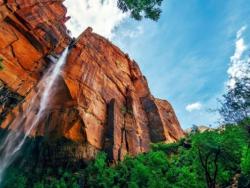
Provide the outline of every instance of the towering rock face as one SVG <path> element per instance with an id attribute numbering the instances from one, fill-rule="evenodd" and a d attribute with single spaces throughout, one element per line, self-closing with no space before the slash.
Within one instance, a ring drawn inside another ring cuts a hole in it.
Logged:
<path id="1" fill-rule="evenodd" d="M 66 15 L 66 8 L 62 5 L 62 1 L 58 0 L 46 0 L 5 0 L 7 1 L 0 0 L 0 57 L 2 60 L 4 70 L 0 72 L 0 91 L 1 95 L 0 100 L 0 122 L 12 108 L 16 105 L 16 101 L 19 101 L 30 92 L 40 79 L 44 71 L 49 65 L 49 61 L 45 57 L 51 53 L 61 53 L 71 40 L 67 33 L 67 30 L 63 23 L 67 20 Z"/>
<path id="2" fill-rule="evenodd" d="M 90 27 L 79 37 L 74 47 L 68 57 L 67 63 L 62 73 L 63 78 L 78 111 L 83 124 L 83 129 L 85 132 L 87 142 L 91 145 L 98 149 L 104 149 L 109 153 L 111 158 L 116 160 L 122 158 L 125 154 L 129 153 L 134 155 L 138 153 L 148 151 L 151 142 L 172 142 L 177 140 L 183 136 L 183 132 L 179 124 L 171 105 L 166 101 L 156 99 L 151 95 L 145 78 L 142 74 L 136 62 L 130 60 L 128 56 L 123 53 L 115 46 L 99 35 L 92 33 Z"/>
<path id="3" fill-rule="evenodd" d="M 38 156 L 44 161 L 53 164 L 65 161 L 87 161 L 91 159 L 101 150 L 107 152 L 110 160 L 120 160 L 127 154 L 133 155 L 148 151 L 151 143 L 160 142 L 173 142 L 185 136 L 171 106 L 167 101 L 154 98 L 151 94 L 146 81 L 137 64 L 106 39 L 92 32 L 90 28 L 79 36 L 68 55 L 67 61 L 56 84 L 50 103 L 35 129 L 30 136 L 42 136 L 45 141 Z M 63 23 L 68 19 L 65 17 L 66 11 L 61 1 L 35 0 L 10 0 L 5 3 L 0 0 L 0 13 L 1 17 L 0 30 L 0 54 L 3 59 L 4 70 L 0 72 L 0 78 L 5 88 L 16 94 L 18 98 L 25 99 L 16 101 L 17 106 L 4 111 L 7 115 L 1 125 L 3 129 L 16 130 L 11 123 L 17 118 L 21 117 L 33 98 L 37 95 L 36 85 L 45 69 L 51 64 L 45 58 L 48 54 L 61 52 L 70 41 L 67 31 Z M 22 123 L 22 131 L 26 131 L 29 127 L 25 120 L 35 116 L 38 107 L 34 105 L 34 109 Z"/>
<path id="4" fill-rule="evenodd" d="M 70 41 L 70 37 L 68 36 L 66 28 L 63 23 L 67 20 L 66 16 L 66 9 L 62 4 L 61 0 L 5 0 L 7 1 L 0 0 L 0 55 L 4 63 L 4 71 L 1 72 L 0 79 L 7 84 L 9 88 L 20 95 L 25 96 L 34 86 L 40 78 L 44 70 L 48 64 L 44 57 L 51 52 L 60 53 L 67 45 Z"/>

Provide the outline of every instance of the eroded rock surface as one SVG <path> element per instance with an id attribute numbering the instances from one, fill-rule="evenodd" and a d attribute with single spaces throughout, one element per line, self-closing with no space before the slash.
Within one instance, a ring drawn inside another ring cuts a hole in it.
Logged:
<path id="1" fill-rule="evenodd" d="M 67 63 L 62 73 L 65 82 L 72 98 L 75 102 L 81 118 L 84 124 L 84 128 L 87 142 L 98 149 L 104 149 L 109 152 L 111 158 L 117 160 L 122 158 L 128 153 L 133 155 L 143 152 L 148 151 L 151 142 L 172 142 L 177 140 L 184 136 L 183 132 L 171 106 L 167 101 L 156 99 L 150 94 L 146 79 L 142 74 L 137 64 L 115 46 L 102 37 L 92 32 L 89 28 L 80 36 L 75 46 L 69 54 Z"/>
<path id="2" fill-rule="evenodd" d="M 21 95 L 24 96 L 36 85 L 48 63 L 44 57 L 52 52 L 55 53 L 61 53 L 63 49 L 67 46 L 70 41 L 70 37 L 68 35 L 67 30 L 64 24 L 67 19 L 66 16 L 66 8 L 62 5 L 62 1 L 58 0 L 15 0 L 7 0 L 5 1 L 0 1 L 0 56 L 3 60 L 4 71 L 0 72 L 0 80 L 7 84 L 9 88 Z"/>
<path id="3" fill-rule="evenodd" d="M 93 158 L 99 150 L 107 151 L 110 160 L 121 160 L 126 154 L 135 155 L 139 153 L 149 151 L 151 142 L 173 142 L 183 137 L 184 133 L 180 126 L 173 109 L 167 101 L 154 98 L 151 94 L 146 79 L 141 72 L 136 62 L 133 61 L 117 47 L 104 38 L 94 33 L 89 27 L 76 41 L 73 47 L 68 54 L 67 61 L 56 84 L 50 103 L 35 129 L 31 132 L 30 136 L 46 138 L 45 144 L 39 149 L 41 161 L 51 162 L 60 164 L 60 161 L 87 161 Z M 71 42 L 63 22 L 67 21 L 65 8 L 60 0 L 49 1 L 45 0 L 9 0 L 4 3 L 0 0 L 0 55 L 3 59 L 4 70 L 0 72 L 0 79 L 11 91 L 25 98 L 14 109 L 10 111 L 1 125 L 2 129 L 16 130 L 16 127 L 11 123 L 18 118 L 22 119 L 22 127 L 21 131 L 25 132 L 29 127 L 28 121 L 37 114 L 39 102 L 34 103 L 28 117 L 23 118 L 23 113 L 36 95 L 39 100 L 36 86 L 43 73 L 50 64 L 45 57 L 52 52 L 58 54 Z"/>

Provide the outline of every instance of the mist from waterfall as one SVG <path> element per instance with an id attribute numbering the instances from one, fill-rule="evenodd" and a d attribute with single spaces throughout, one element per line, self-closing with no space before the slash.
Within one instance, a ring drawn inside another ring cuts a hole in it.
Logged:
<path id="1" fill-rule="evenodd" d="M 0 144 L 0 183 L 2 182 L 5 171 L 15 159 L 21 149 L 27 138 L 36 127 L 38 125 L 39 121 L 44 114 L 47 106 L 48 106 L 51 99 L 50 97 L 53 93 L 56 80 L 60 74 L 60 71 L 66 60 L 68 52 L 68 48 L 66 48 L 56 63 L 50 67 L 36 87 L 36 93 L 31 100 L 26 109 L 23 113 L 21 117 L 17 117 L 12 123 L 9 127 L 14 127 L 14 129 L 9 131 L 9 132 L 5 137 Z M 29 115 L 34 111 L 37 113 L 31 117 Z"/>

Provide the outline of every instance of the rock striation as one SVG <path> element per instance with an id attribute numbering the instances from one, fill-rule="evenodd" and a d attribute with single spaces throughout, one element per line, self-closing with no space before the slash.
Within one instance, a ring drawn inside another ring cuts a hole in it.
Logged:
<path id="1" fill-rule="evenodd" d="M 0 55 L 3 60 L 4 68 L 0 75 L 0 80 L 7 84 L 11 90 L 23 96 L 25 96 L 36 84 L 41 77 L 44 70 L 48 65 L 45 57 L 52 52 L 57 54 L 62 52 L 63 49 L 67 46 L 70 41 L 70 37 L 68 36 L 68 32 L 64 24 L 67 20 L 66 13 L 66 9 L 62 4 L 62 0 L 5 0 L 7 1 L 0 0 Z"/>
<path id="2" fill-rule="evenodd" d="M 184 136 L 183 132 L 171 106 L 167 101 L 156 99 L 151 95 L 146 79 L 142 74 L 136 62 L 129 59 L 129 57 L 104 38 L 92 32 L 90 27 L 79 37 L 74 47 L 68 57 L 67 63 L 62 73 L 62 76 L 73 100 L 76 104 L 77 109 L 82 120 L 87 142 L 91 145 L 98 149 L 105 149 L 110 155 L 111 159 L 118 160 L 122 158 L 128 153 L 134 155 L 139 153 L 148 151 L 151 142 L 172 142 L 177 140 Z"/>
<path id="3" fill-rule="evenodd" d="M 57 82 L 57 86 L 51 98 L 52 99 L 44 115 L 31 135 L 35 137 L 44 138 L 44 143 L 38 154 L 40 161 L 51 163 L 61 163 L 67 161 L 87 161 L 93 158 L 98 151 L 106 151 L 110 160 L 121 160 L 127 154 L 133 155 L 149 151 L 151 143 L 162 142 L 173 142 L 183 137 L 184 133 L 180 125 L 172 107 L 166 100 L 156 99 L 151 95 L 146 79 L 141 72 L 136 62 L 132 60 L 117 47 L 104 38 L 92 32 L 92 28 L 88 28 L 76 40 L 68 55 L 66 63 Z M 65 8 L 60 0 L 9 0 L 0 2 L 0 55 L 3 59 L 4 70 L 0 72 L 0 79 L 7 89 L 23 98 L 13 109 L 9 110 L 1 126 L 2 129 L 16 130 L 11 123 L 23 113 L 32 99 L 37 94 L 36 85 L 43 73 L 50 64 L 46 57 L 50 54 L 59 54 L 71 41 L 64 23 L 67 19 Z M 28 118 L 36 115 L 36 105 L 33 111 Z M 23 131 L 29 128 L 23 121 Z"/>

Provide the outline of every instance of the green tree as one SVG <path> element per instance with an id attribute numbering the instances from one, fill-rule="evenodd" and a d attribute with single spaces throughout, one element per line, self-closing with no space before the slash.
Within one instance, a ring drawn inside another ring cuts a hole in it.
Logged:
<path id="1" fill-rule="evenodd" d="M 243 127 L 246 133 L 247 137 L 247 144 L 244 146 L 242 154 L 241 163 L 241 175 L 239 181 L 239 187 L 250 187 L 250 119 L 248 118 L 241 122 L 240 126 Z"/>
<path id="2" fill-rule="evenodd" d="M 10 169 L 9 169 L 4 178 L 4 180 L 1 186 L 5 188 L 26 188 L 27 186 L 27 182 L 28 182 L 27 178 L 24 174 L 20 173 L 21 172 L 17 169 L 12 168 Z"/>
<path id="3" fill-rule="evenodd" d="M 161 6 L 163 0 L 118 0 L 117 2 L 118 8 L 119 8 L 124 12 L 130 12 L 132 18 L 136 19 L 137 20 L 141 20 L 144 16 L 144 18 L 148 18 L 156 21 L 159 19 L 161 12 L 160 6 Z"/>
<path id="4" fill-rule="evenodd" d="M 236 80 L 235 87 L 233 88 L 228 88 L 228 89 L 227 93 L 223 95 L 223 99 L 221 101 L 220 99 L 221 107 L 218 112 L 223 116 L 224 122 L 229 123 L 238 123 L 246 118 L 250 116 L 250 78 L 245 77 L 247 78 L 238 79 Z"/>
<path id="5" fill-rule="evenodd" d="M 246 147 L 246 136 L 243 130 L 238 127 L 234 126 L 228 126 L 225 130 L 221 129 L 217 131 L 207 131 L 203 133 L 196 134 L 193 139 L 193 149 L 197 155 L 198 163 L 196 164 L 197 170 L 202 169 L 201 171 L 204 175 L 206 183 L 208 188 L 215 188 L 218 184 L 222 184 L 230 182 L 230 178 L 237 173 L 240 169 L 240 163 L 242 155 L 242 150 L 245 145 Z"/>
<path id="6" fill-rule="evenodd" d="M 234 80 L 234 85 L 229 85 L 226 92 L 219 101 L 221 105 L 220 109 L 219 107 L 219 112 L 223 118 L 225 124 L 226 123 L 238 123 L 243 120 L 249 117 L 250 117 L 250 61 L 244 63 L 245 66 L 243 70 L 241 70 L 241 76 L 239 77 L 233 78 L 229 78 Z"/>
<path id="7" fill-rule="evenodd" d="M 7 172 L 1 187 L 6 188 L 24 187 L 47 188 L 65 188 L 69 187 L 76 188 L 80 187 L 115 188 L 123 187 L 148 188 L 173 188 L 186 187 L 203 188 L 207 186 L 209 188 L 230 186 L 233 178 L 239 177 L 239 187 L 250 187 L 250 151 L 249 147 L 250 139 L 250 119 L 246 120 L 237 125 L 228 125 L 222 128 L 206 131 L 202 133 L 198 132 L 191 134 L 175 143 L 167 144 L 163 143 L 153 144 L 150 152 L 145 153 L 134 156 L 126 156 L 124 160 L 113 164 L 109 164 L 105 153 L 101 152 L 97 156 L 85 169 L 71 169 L 69 165 L 67 170 L 60 168 L 48 168 L 50 167 L 37 168 L 31 173 L 28 166 L 22 167 L 12 167 Z"/>
<path id="8" fill-rule="evenodd" d="M 102 187 L 106 188 L 112 187 L 113 184 L 114 186 L 114 179 L 116 175 L 116 172 L 112 169 L 114 168 L 109 168 L 107 162 L 107 156 L 105 153 L 101 152 L 99 152 L 95 160 L 87 167 L 84 173 L 85 173 L 85 178 L 87 181 L 86 183 L 88 187 Z"/>
<path id="9" fill-rule="evenodd" d="M 158 152 L 150 152 L 146 154 L 141 154 L 135 157 L 126 157 L 123 161 L 119 163 L 115 166 L 108 166 L 106 162 L 106 154 L 100 153 L 95 161 L 87 167 L 85 180 L 87 180 L 87 187 L 102 187 L 106 188 L 111 187 L 143 187 L 148 188 L 146 187 L 157 188 L 164 188 L 168 185 L 166 175 L 168 168 L 168 163 L 166 155 L 162 152 L 156 151 Z"/>

